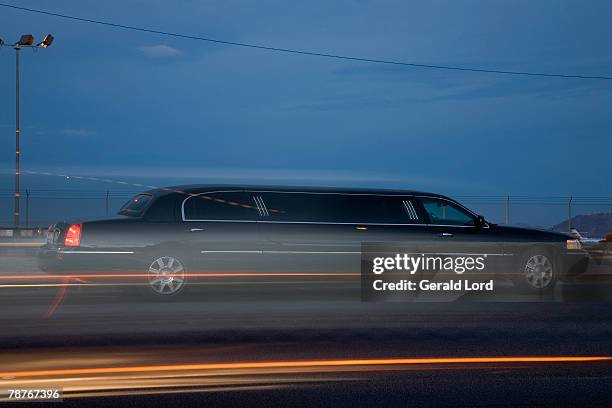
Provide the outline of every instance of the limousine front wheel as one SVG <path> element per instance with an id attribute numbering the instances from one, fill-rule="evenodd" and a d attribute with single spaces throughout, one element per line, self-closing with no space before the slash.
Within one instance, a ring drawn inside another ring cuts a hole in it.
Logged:
<path id="1" fill-rule="evenodd" d="M 148 273 L 149 286 L 157 294 L 165 296 L 171 296 L 180 292 L 183 288 L 185 284 L 185 270 L 184 266 L 180 260 L 172 256 L 162 256 L 155 259 L 149 266 Z"/>
<path id="2" fill-rule="evenodd" d="M 554 286 L 557 278 L 554 264 L 551 255 L 546 251 L 541 249 L 527 251 L 522 257 L 520 266 L 520 270 L 515 278 L 515 282 L 518 286 L 531 291 L 538 291 L 542 292 L 551 290 Z"/>

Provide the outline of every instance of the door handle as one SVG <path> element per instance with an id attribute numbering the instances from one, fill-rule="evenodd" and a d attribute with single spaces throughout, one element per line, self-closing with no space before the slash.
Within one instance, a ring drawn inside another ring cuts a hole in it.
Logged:
<path id="1" fill-rule="evenodd" d="M 190 231 L 188 232 L 200 232 L 205 230 L 202 228 L 192 228 L 188 230 Z"/>
<path id="2" fill-rule="evenodd" d="M 358 230 L 362 231 L 367 230 L 367 227 L 363 226 L 356 226 L 355 229 Z"/>
<path id="3" fill-rule="evenodd" d="M 451 237 L 455 236 L 451 233 L 445 232 L 439 235 L 442 237 Z"/>

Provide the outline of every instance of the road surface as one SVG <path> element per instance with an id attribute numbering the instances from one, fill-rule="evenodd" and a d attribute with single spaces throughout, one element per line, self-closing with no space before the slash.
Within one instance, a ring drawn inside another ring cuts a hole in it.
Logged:
<path id="1" fill-rule="evenodd" d="M 459 405 L 521 403 L 529 405 L 570 405 L 577 403 L 604 406 L 611 404 L 612 366 L 608 357 L 612 356 L 612 306 L 604 301 L 607 285 L 587 286 L 593 288 L 591 299 L 585 299 L 584 289 L 561 288 L 562 299 L 574 298 L 581 302 L 534 302 L 528 297 L 512 303 L 471 302 L 437 303 L 363 303 L 359 297 L 359 280 L 347 277 L 306 277 L 282 279 L 272 277 L 267 279 L 221 278 L 205 282 L 171 301 L 161 301 L 133 281 L 70 282 L 68 287 L 54 280 L 36 279 L 0 282 L 0 389 L 11 386 L 30 387 L 53 384 L 65 388 L 65 405 L 87 402 L 88 406 L 145 403 L 149 406 L 218 404 L 235 405 L 256 401 L 269 404 L 312 405 L 369 405 L 375 403 L 398 405 Z M 3 253 L 0 275 L 18 274 L 24 276 L 38 274 L 31 251 Z M 602 359 L 573 361 L 578 357 L 607 357 Z M 533 358 L 560 358 L 556 361 L 541 361 Z"/>

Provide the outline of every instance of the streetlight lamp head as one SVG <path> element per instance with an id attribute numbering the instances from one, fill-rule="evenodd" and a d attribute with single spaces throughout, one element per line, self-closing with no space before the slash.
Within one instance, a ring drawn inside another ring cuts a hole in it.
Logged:
<path id="1" fill-rule="evenodd" d="M 30 34 L 25 34 L 23 35 L 22 35 L 18 43 L 18 45 L 23 46 L 29 46 L 33 45 L 34 41 L 34 39 L 32 35 Z"/>
<path id="2" fill-rule="evenodd" d="M 47 34 L 44 38 L 37 46 L 40 47 L 45 48 L 49 47 L 52 43 L 54 39 L 54 38 L 51 34 Z"/>

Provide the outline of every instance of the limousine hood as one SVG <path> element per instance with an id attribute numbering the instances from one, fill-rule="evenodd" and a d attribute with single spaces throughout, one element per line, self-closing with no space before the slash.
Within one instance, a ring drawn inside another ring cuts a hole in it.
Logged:
<path id="1" fill-rule="evenodd" d="M 569 234 L 542 229 L 518 227 L 492 224 L 490 227 L 492 232 L 497 233 L 503 236 L 523 240 L 531 240 L 535 242 L 564 242 L 569 239 L 574 239 L 574 237 Z"/>

